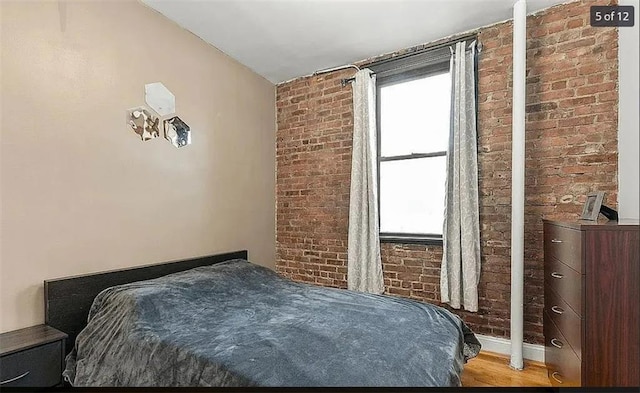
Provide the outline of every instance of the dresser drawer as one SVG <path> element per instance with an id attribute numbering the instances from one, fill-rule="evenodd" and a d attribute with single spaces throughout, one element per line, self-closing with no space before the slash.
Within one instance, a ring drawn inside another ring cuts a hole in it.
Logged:
<path id="1" fill-rule="evenodd" d="M 551 289 L 549 285 L 545 285 L 545 311 L 563 336 L 565 337 L 575 353 L 581 358 L 581 344 L 582 332 L 581 334 L 582 321 L 580 317 L 572 310 L 566 302 L 562 299 Z"/>
<path id="2" fill-rule="evenodd" d="M 564 263 L 577 272 L 582 274 L 582 255 L 581 232 L 570 228 L 544 223 L 544 251 L 545 259 L 549 257 L 555 258 Z"/>
<path id="3" fill-rule="evenodd" d="M 0 381 L 5 382 L 0 386 L 5 387 L 51 387 L 61 383 L 62 367 L 62 341 L 57 341 L 48 344 L 42 345 L 29 349 L 0 357 Z"/>
<path id="4" fill-rule="evenodd" d="M 549 314 L 545 311 L 544 316 L 545 358 L 545 362 L 547 367 L 549 379 L 553 387 L 568 387 L 581 385 L 581 360 L 573 351 L 571 347 L 567 345 L 567 341 L 565 337 L 553 322 Z"/>
<path id="5" fill-rule="evenodd" d="M 547 257 L 545 260 L 544 272 L 545 270 L 545 284 L 549 286 L 555 293 L 569 305 L 578 316 L 582 317 L 582 301 L 583 297 L 582 286 L 583 275 L 577 272 L 558 260 L 552 257 Z"/>

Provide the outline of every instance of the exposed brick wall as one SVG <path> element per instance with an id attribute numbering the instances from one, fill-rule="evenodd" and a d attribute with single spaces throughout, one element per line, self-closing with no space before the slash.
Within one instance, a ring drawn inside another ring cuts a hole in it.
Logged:
<path id="1" fill-rule="evenodd" d="M 543 274 L 542 218 L 576 220 L 581 212 L 586 193 L 595 190 L 607 191 L 606 204 L 616 207 L 617 201 L 617 31 L 613 28 L 589 28 L 589 7 L 598 2 L 586 1 L 560 5 L 528 18 L 525 225 L 525 341 L 533 343 L 542 343 Z M 316 76 L 302 78 L 277 86 L 277 270 L 287 277 L 326 286 L 346 287 L 346 256 L 352 128 L 352 89 L 340 86 L 340 79 L 353 75 L 353 69 Z M 479 288 L 479 312 L 456 311 L 477 333 L 508 337 L 510 304 L 511 122 L 511 95 L 512 23 L 506 22 L 478 30 L 483 47 L 479 63 L 479 140 L 478 144 L 482 270 Z M 386 244 L 381 246 L 386 293 L 439 304 L 439 279 L 442 248 L 437 246 Z"/>
<path id="2" fill-rule="evenodd" d="M 277 87 L 277 140 L 276 155 L 277 165 L 276 196 L 277 202 L 276 269 L 295 280 L 313 282 L 324 285 L 346 287 L 347 232 L 350 183 L 352 134 L 353 123 L 351 87 L 341 87 L 341 78 L 350 76 L 348 71 L 342 71 L 311 78 L 300 79 Z"/>

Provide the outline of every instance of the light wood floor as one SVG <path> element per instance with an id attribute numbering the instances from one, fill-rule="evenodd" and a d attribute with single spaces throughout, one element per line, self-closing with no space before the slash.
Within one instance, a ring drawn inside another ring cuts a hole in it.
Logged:
<path id="1" fill-rule="evenodd" d="M 509 358 L 506 356 L 482 351 L 477 357 L 470 360 L 465 364 L 462 376 L 462 385 L 466 387 L 546 387 L 550 386 L 545 365 L 542 363 L 525 360 L 525 365 L 524 370 L 516 370 L 509 367 Z"/>

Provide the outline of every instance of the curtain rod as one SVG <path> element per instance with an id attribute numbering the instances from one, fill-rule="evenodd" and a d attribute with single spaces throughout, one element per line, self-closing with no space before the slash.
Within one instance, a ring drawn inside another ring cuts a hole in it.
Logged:
<path id="1" fill-rule="evenodd" d="M 360 69 L 358 66 L 352 64 L 340 66 L 335 67 L 316 71 L 311 75 L 314 76 L 321 74 L 339 70 L 349 68 L 354 68 L 358 71 L 360 71 Z"/>
<path id="2" fill-rule="evenodd" d="M 433 50 L 439 49 L 447 46 L 451 47 L 453 44 L 475 38 L 477 42 L 477 33 L 470 33 L 472 34 L 467 34 L 454 39 L 443 42 L 430 44 L 416 51 L 398 56 L 385 59 L 364 64 L 363 67 L 367 67 L 374 66 L 416 55 Z M 341 80 L 342 87 L 346 86 L 349 83 L 353 82 L 356 79 L 353 77 L 351 78 L 346 78 Z M 482 45 L 478 40 L 477 47 L 477 52 L 481 53 L 482 49 Z"/>

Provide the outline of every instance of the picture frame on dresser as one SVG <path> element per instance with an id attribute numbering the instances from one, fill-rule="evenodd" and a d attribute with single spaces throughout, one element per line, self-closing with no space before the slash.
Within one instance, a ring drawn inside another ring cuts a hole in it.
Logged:
<path id="1" fill-rule="evenodd" d="M 587 198 L 583 207 L 583 210 L 580 219 L 585 220 L 593 221 L 597 221 L 601 208 L 605 193 L 602 191 L 598 191 L 587 194 Z"/>

